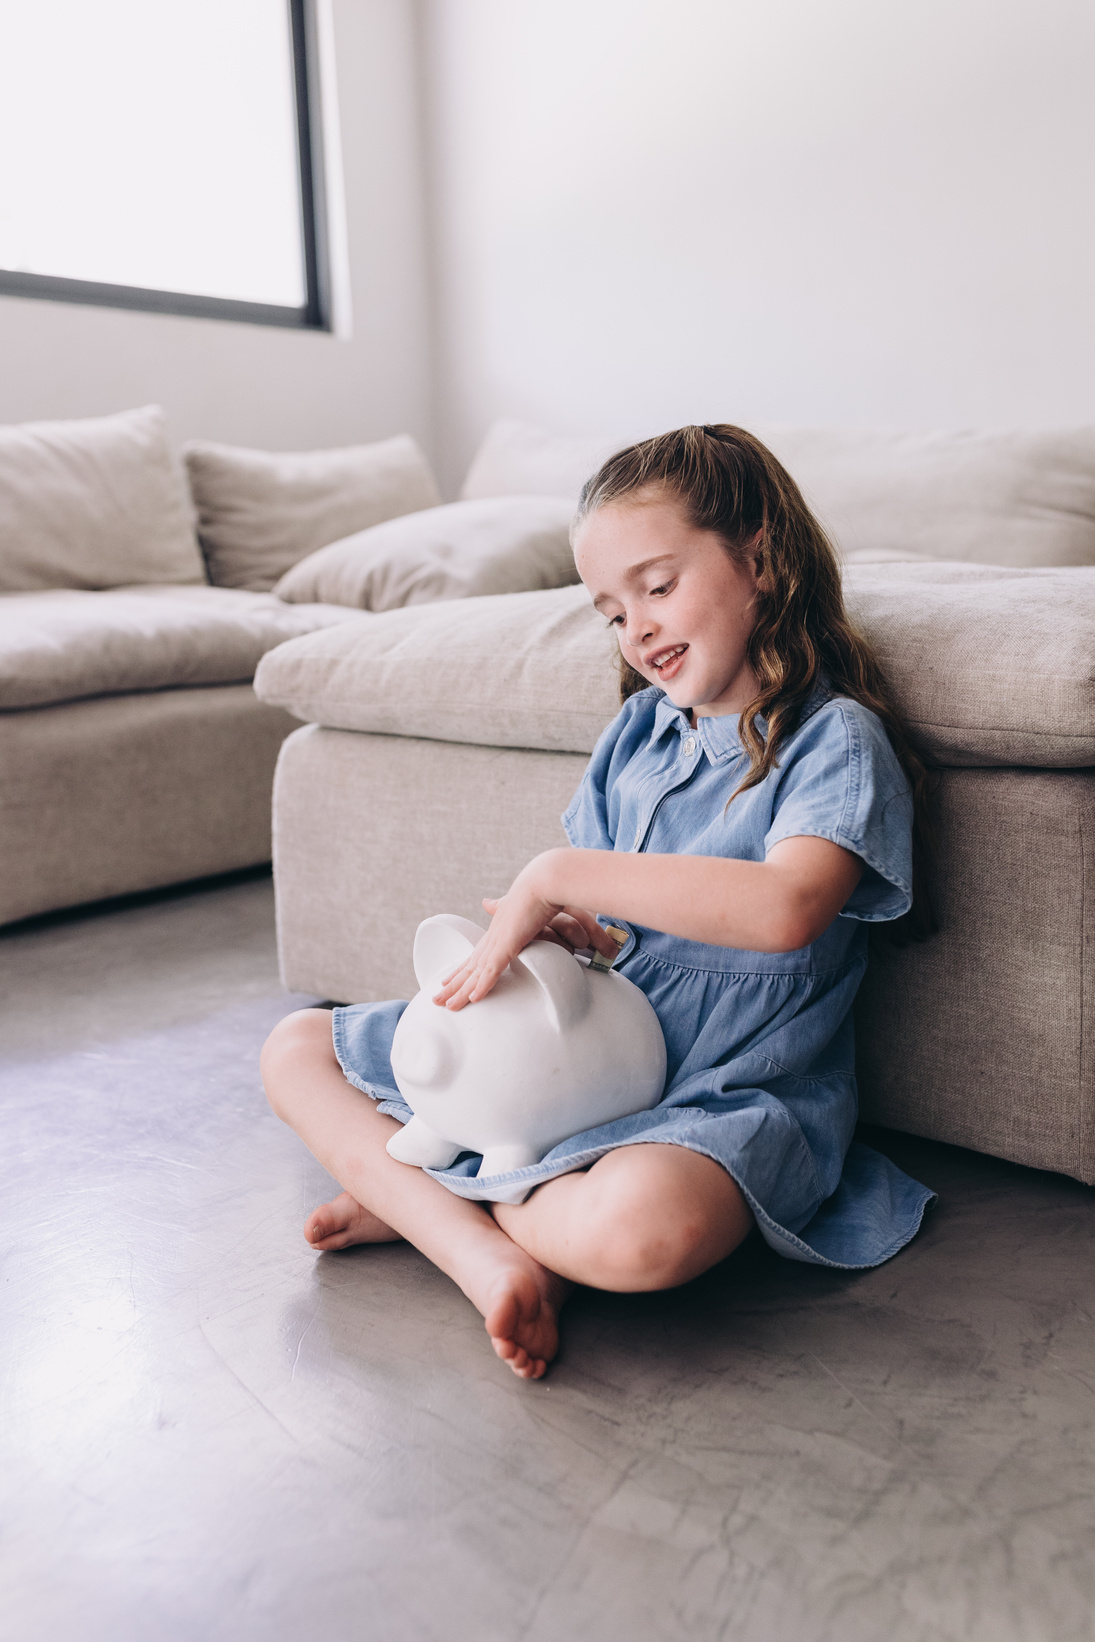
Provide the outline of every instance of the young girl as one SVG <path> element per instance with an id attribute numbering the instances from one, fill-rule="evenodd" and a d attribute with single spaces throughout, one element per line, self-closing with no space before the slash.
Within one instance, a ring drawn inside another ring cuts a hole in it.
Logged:
<path id="1" fill-rule="evenodd" d="M 856 1112 L 851 1006 L 866 963 L 866 924 L 901 918 L 913 907 L 913 833 L 926 784 L 872 652 L 846 621 L 835 555 L 788 473 L 760 443 L 738 427 L 689 427 L 619 452 L 584 487 L 572 537 L 579 574 L 621 646 L 623 707 L 601 738 L 564 822 L 571 845 L 536 856 L 500 900 L 483 902 L 493 921 L 477 948 L 436 994 L 437 1006 L 460 1010 L 486 996 L 515 955 L 537 937 L 617 955 L 600 918 L 628 931 L 619 967 L 653 1003 L 669 1052 L 665 1094 L 655 1109 L 585 1132 L 558 1146 L 538 1164 L 492 1180 L 477 1179 L 478 1157 L 429 1173 L 392 1160 L 385 1142 L 409 1113 L 396 1088 L 388 1054 L 402 1002 L 335 1009 L 302 1011 L 280 1023 L 264 1049 L 263 1075 L 271 1103 L 345 1189 L 308 1218 L 304 1234 L 316 1250 L 407 1238 L 453 1279 L 481 1312 L 496 1352 L 522 1377 L 539 1378 L 558 1348 L 557 1316 L 572 1284 L 634 1292 L 681 1285 L 726 1257 L 756 1224 L 769 1244 L 791 1259 L 844 1268 L 870 1267 L 892 1256 L 915 1234 L 931 1194 L 877 1153 L 851 1141 Z"/>

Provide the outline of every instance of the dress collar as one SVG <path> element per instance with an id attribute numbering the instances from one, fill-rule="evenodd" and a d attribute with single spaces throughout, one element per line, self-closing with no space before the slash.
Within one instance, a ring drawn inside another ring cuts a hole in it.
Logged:
<path id="1" fill-rule="evenodd" d="M 655 733 L 659 738 L 672 728 L 681 738 L 694 733 L 712 762 L 727 762 L 743 753 L 743 745 L 739 731 L 741 715 L 733 714 L 712 716 L 701 715 L 692 727 L 687 711 L 678 707 L 662 691 L 655 710 Z M 832 698 L 832 691 L 819 681 L 807 699 L 800 722 L 804 723 L 826 702 Z M 766 721 L 761 717 L 757 723 L 763 735 L 766 731 Z"/>

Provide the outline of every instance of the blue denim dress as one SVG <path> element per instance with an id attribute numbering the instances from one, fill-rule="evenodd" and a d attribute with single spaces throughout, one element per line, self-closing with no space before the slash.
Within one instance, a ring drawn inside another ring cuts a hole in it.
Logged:
<path id="1" fill-rule="evenodd" d="M 606 916 L 629 933 L 617 968 L 645 992 L 660 1019 L 669 1058 L 664 1096 L 657 1107 L 564 1140 L 535 1165 L 484 1181 L 476 1177 L 480 1157 L 466 1154 L 450 1169 L 428 1171 L 451 1190 L 468 1198 L 520 1202 L 535 1184 L 589 1165 L 613 1148 L 647 1141 L 681 1145 L 717 1160 L 742 1188 L 768 1244 L 792 1260 L 844 1268 L 871 1267 L 891 1257 L 913 1237 L 934 1195 L 877 1152 L 852 1140 L 857 1111 L 852 1006 L 867 960 L 867 923 L 896 919 L 911 906 L 911 800 L 908 783 L 878 718 L 858 703 L 817 690 L 775 769 L 762 783 L 726 803 L 749 766 L 735 716 L 701 717 L 696 726 L 654 686 L 631 698 L 601 737 L 577 794 L 562 819 L 575 847 L 701 855 L 763 861 L 774 844 L 797 835 L 826 838 L 861 857 L 866 870 L 842 912 L 811 947 L 788 953 L 759 953 L 692 942 Z M 346 1077 L 403 1122 L 412 1115 L 396 1089 L 388 1052 L 404 1003 L 381 1003 L 334 1010 L 334 1046 Z"/>

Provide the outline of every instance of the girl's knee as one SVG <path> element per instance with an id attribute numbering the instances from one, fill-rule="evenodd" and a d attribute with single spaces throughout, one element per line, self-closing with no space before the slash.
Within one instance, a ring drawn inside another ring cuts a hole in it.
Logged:
<path id="1" fill-rule="evenodd" d="M 620 1292 L 645 1292 L 675 1287 L 690 1280 L 706 1267 L 702 1252 L 707 1239 L 707 1227 L 702 1211 L 680 1202 L 660 1202 L 652 1196 L 640 1170 L 605 1181 L 595 1208 L 591 1230 L 605 1268 L 602 1286 Z"/>
<path id="2" fill-rule="evenodd" d="M 282 1019 L 268 1036 L 260 1055 L 260 1070 L 269 1103 L 279 1117 L 285 1117 L 284 1098 L 310 1064 L 315 1065 L 317 1057 L 327 1055 L 334 1058 L 330 1011 L 312 1008 L 296 1011 Z"/>

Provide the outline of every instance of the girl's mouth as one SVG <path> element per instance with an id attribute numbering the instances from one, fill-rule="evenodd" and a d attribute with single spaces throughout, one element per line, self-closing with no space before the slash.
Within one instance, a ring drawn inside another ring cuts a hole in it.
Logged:
<path id="1" fill-rule="evenodd" d="M 681 644 L 655 654 L 650 661 L 650 665 L 662 680 L 673 677 L 681 665 L 685 654 L 688 648 L 688 644 Z"/>

